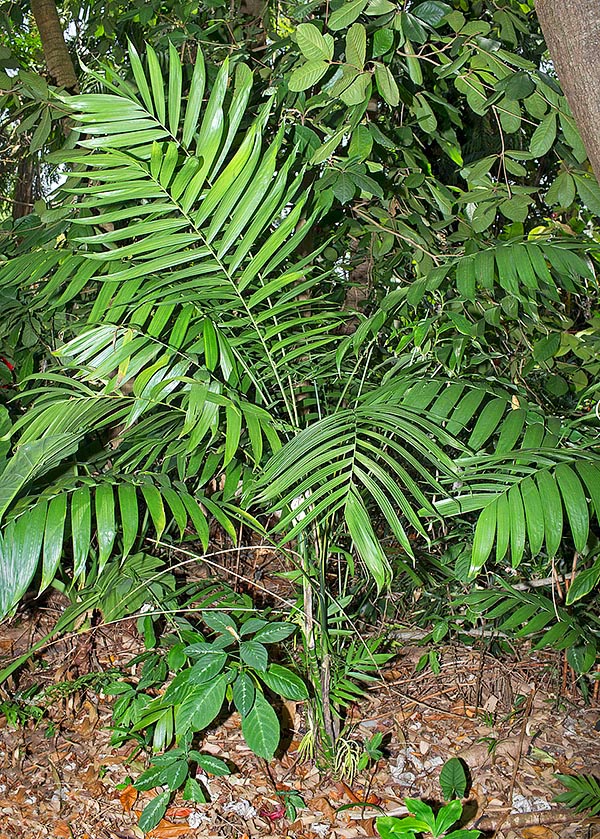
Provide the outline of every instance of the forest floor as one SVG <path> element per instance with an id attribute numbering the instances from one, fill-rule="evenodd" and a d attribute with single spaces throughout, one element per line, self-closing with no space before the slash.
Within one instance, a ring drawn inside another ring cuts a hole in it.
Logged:
<path id="1" fill-rule="evenodd" d="M 446 645 L 439 649 L 440 671 L 414 671 L 424 648 L 407 639 L 384 670 L 384 679 L 371 687 L 360 705 L 350 709 L 351 738 L 362 743 L 378 731 L 384 735 L 385 757 L 355 778 L 340 779 L 299 757 L 298 748 L 305 720 L 303 706 L 286 703 L 289 720 L 285 751 L 269 765 L 252 754 L 242 738 L 239 717 L 234 714 L 206 733 L 201 749 L 227 760 L 236 770 L 229 776 L 206 781 L 211 803 L 187 805 L 178 795 L 150 839 L 195 839 L 285 837 L 292 839 L 375 837 L 375 817 L 383 812 L 402 816 L 405 796 L 440 803 L 439 768 L 452 756 L 462 757 L 472 775 L 466 810 L 472 817 L 468 824 L 497 839 L 600 839 L 600 820 L 581 818 L 552 801 L 564 789 L 554 774 L 586 773 L 600 776 L 600 708 L 597 702 L 583 702 L 559 653 L 533 652 L 526 643 L 497 659 L 474 646 Z M 50 645 L 20 673 L 18 684 L 5 683 L 0 693 L 0 839 L 37 839 L 42 836 L 81 839 L 133 839 L 144 836 L 137 826 L 138 814 L 154 793 L 137 793 L 127 782 L 145 768 L 132 743 L 119 748 L 110 745 L 111 698 L 103 695 L 98 675 L 116 667 L 126 674 L 128 661 L 144 648 L 133 619 L 115 625 L 101 626 Z M 53 625 L 64 605 L 54 594 L 43 608 L 24 609 L 0 627 L 0 666 L 22 652 Z M 291 820 L 285 818 L 282 803 L 285 791 L 297 791 L 305 804 Z M 29 685 L 38 691 L 30 703 L 15 704 L 16 695 L 26 696 Z"/>

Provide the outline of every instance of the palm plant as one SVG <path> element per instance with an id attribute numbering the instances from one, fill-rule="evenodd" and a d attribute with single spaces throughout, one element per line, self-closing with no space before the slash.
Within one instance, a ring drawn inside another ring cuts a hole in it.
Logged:
<path id="1" fill-rule="evenodd" d="M 455 516 L 481 511 L 465 580 L 474 578 L 496 545 L 497 562 L 509 553 L 517 566 L 526 550 L 556 552 L 563 536 L 563 508 L 578 551 L 588 542 L 590 501 L 598 514 L 600 472 L 594 434 L 571 428 L 552 437 L 538 415 L 515 404 L 515 389 L 432 376 L 428 365 L 405 362 L 382 349 L 380 337 L 394 322 L 397 291 L 350 336 L 344 336 L 333 276 L 320 257 L 326 242 L 307 248 L 308 236 L 333 199 L 328 189 L 314 189 L 320 170 L 304 162 L 302 135 L 284 121 L 272 128 L 273 100 L 252 101 L 252 74 L 245 64 L 224 62 L 208 92 L 203 54 L 187 69 L 171 46 L 166 69 L 149 46 L 145 65 L 132 46 L 130 56 L 135 86 L 113 77 L 97 78 L 107 91 L 62 98 L 74 124 L 72 147 L 54 158 L 70 169 L 53 226 L 28 239 L 28 252 L 4 263 L 0 277 L 18 318 L 27 299 L 41 318 L 62 312 L 65 341 L 54 346 L 52 366 L 30 378 L 24 397 L 27 409 L 7 432 L 15 446 L 0 475 L 0 615 L 10 613 L 39 571 L 39 590 L 49 585 L 60 567 L 69 567 L 73 582 L 82 584 L 91 563 L 97 579 L 113 557 L 125 559 L 150 533 L 184 539 L 191 527 L 206 549 L 212 517 L 235 538 L 235 519 L 255 525 L 261 513 L 277 512 L 280 544 L 295 542 L 303 588 L 305 647 L 313 654 L 309 668 L 326 736 L 333 741 L 339 729 L 331 707 L 331 616 L 338 594 L 328 580 L 333 557 L 358 558 L 380 590 L 389 583 L 392 571 L 384 545 L 388 534 L 403 548 L 407 564 L 415 561 L 414 541 L 428 542 L 428 521 Z M 583 276 L 589 268 L 570 253 L 533 243 L 522 245 L 531 272 L 520 281 L 502 243 L 491 255 L 464 258 L 462 267 L 448 264 L 444 276 L 456 269 L 460 294 L 473 298 L 477 258 L 507 295 L 545 294 L 552 277 L 546 264 L 560 264 Z M 552 499 L 553 515 L 540 517 L 541 493 Z M 420 281 L 423 294 L 442 278 L 438 273 Z"/>

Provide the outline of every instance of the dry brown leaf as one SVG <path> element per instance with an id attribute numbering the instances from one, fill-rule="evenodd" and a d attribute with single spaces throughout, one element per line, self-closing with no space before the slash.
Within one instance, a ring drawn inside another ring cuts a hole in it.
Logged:
<path id="1" fill-rule="evenodd" d="M 122 806 L 125 811 L 131 811 L 136 801 L 138 796 L 138 791 L 133 787 L 134 786 L 130 784 L 119 793 L 119 798 Z"/>
<path id="2" fill-rule="evenodd" d="M 328 820 L 333 821 L 336 819 L 336 811 L 332 807 L 329 802 L 324 796 L 320 796 L 311 800 L 311 809 L 317 810 L 323 814 Z"/>
<path id="3" fill-rule="evenodd" d="M 344 793 L 349 798 L 352 803 L 361 803 L 363 799 L 352 790 L 344 781 L 340 781 L 335 785 L 337 789 Z"/>
<path id="4" fill-rule="evenodd" d="M 540 826 L 523 827 L 522 833 L 523 839 L 554 839 L 557 835 L 555 831 L 548 827 L 538 825 Z"/>
<path id="5" fill-rule="evenodd" d="M 369 818 L 361 821 L 361 826 L 366 833 L 368 837 L 375 837 L 379 835 L 376 831 L 375 826 L 375 819 Z"/>
<path id="6" fill-rule="evenodd" d="M 191 829 L 188 824 L 175 825 L 162 819 L 158 826 L 147 834 L 148 839 L 176 839 L 189 833 L 190 833 Z"/>
<path id="7" fill-rule="evenodd" d="M 70 839 L 73 835 L 72 831 L 68 823 L 61 820 L 56 823 L 53 834 L 56 837 L 60 837 L 60 839 Z"/>
<path id="8" fill-rule="evenodd" d="M 194 808 L 190 807 L 172 807 L 168 809 L 166 814 L 168 818 L 173 819 L 187 818 L 193 811 L 194 813 Z"/>

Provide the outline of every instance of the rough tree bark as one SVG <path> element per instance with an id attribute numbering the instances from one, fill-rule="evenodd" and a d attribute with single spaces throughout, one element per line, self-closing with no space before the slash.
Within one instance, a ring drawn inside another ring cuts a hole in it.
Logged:
<path id="1" fill-rule="evenodd" d="M 31 9 L 39 31 L 48 72 L 57 85 L 71 91 L 77 91 L 78 83 L 73 63 L 65 42 L 63 30 L 58 14 L 55 0 L 31 0 Z"/>
<path id="2" fill-rule="evenodd" d="M 570 107 L 577 124 L 596 178 L 600 181 L 600 2 L 596 0 L 536 0 L 536 10 L 548 48 Z"/>

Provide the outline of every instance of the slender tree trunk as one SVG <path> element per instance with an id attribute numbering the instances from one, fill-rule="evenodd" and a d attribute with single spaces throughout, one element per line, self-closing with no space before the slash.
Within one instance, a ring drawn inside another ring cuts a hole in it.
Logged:
<path id="1" fill-rule="evenodd" d="M 55 0 L 31 0 L 31 8 L 39 31 L 48 72 L 57 85 L 71 91 L 77 91 L 78 83 L 72 60 L 67 48 L 61 23 L 59 18 Z"/>
<path id="2" fill-rule="evenodd" d="M 536 0 L 536 10 L 549 51 L 587 151 L 588 156 L 596 177 L 600 182 L 600 2 L 596 0 Z"/>
<path id="3" fill-rule="evenodd" d="M 35 186 L 36 179 L 36 173 L 32 157 L 27 149 L 24 158 L 18 163 L 12 215 L 13 220 L 23 217 L 33 212 L 33 208 L 34 202 L 37 198 Z"/>

